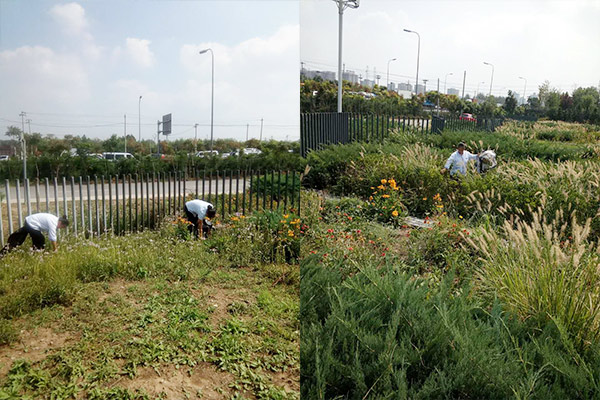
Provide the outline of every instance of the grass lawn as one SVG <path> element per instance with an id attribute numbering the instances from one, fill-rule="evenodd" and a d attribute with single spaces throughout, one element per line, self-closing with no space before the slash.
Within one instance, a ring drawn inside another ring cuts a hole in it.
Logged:
<path id="1" fill-rule="evenodd" d="M 299 399 L 299 374 L 298 265 L 282 262 L 262 263 L 252 259 L 233 259 L 223 250 L 223 243 L 234 240 L 240 248 L 252 246 L 252 241 L 240 242 L 226 226 L 211 239 L 205 241 L 183 240 L 178 225 L 168 224 L 161 231 L 86 241 L 63 243 L 56 254 L 17 251 L 4 259 L 0 281 L 0 398 L 71 398 L 116 399 L 193 398 L 210 399 Z"/>

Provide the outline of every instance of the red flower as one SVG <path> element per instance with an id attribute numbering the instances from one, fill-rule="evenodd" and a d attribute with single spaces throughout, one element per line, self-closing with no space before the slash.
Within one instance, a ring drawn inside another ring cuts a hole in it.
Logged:
<path id="1" fill-rule="evenodd" d="M 381 255 L 383 258 L 386 254 L 387 253 L 382 253 Z"/>

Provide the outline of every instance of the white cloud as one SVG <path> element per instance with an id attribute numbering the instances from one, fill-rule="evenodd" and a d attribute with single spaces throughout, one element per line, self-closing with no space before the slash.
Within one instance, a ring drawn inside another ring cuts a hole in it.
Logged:
<path id="1" fill-rule="evenodd" d="M 122 56 L 126 57 L 135 65 L 139 67 L 146 68 L 152 67 L 155 62 L 155 55 L 150 49 L 150 41 L 145 39 L 133 38 L 127 38 L 124 47 L 118 46 L 113 50 L 113 62 L 117 62 Z"/>
<path id="2" fill-rule="evenodd" d="M 91 39 L 91 35 L 88 31 L 89 24 L 86 17 L 84 8 L 79 3 L 71 2 L 73 3 L 59 4 L 55 5 L 50 9 L 50 13 L 65 33 L 72 35 L 82 35 L 87 39 Z"/>
<path id="3" fill-rule="evenodd" d="M 199 54 L 200 50 L 210 47 L 214 50 L 215 68 L 215 124 L 224 123 L 246 122 L 260 124 L 260 118 L 265 118 L 265 125 L 283 123 L 288 124 L 299 119 L 298 93 L 299 89 L 299 25 L 283 26 L 270 36 L 249 39 L 232 46 L 213 43 L 187 44 L 180 48 L 180 62 L 189 75 L 185 90 L 180 94 L 184 99 L 189 113 L 197 115 L 200 123 L 210 121 L 211 68 L 211 54 Z M 297 137 L 299 128 L 287 127 L 283 129 L 273 128 L 269 131 L 265 130 L 264 137 L 274 136 L 280 138 Z M 243 137 L 245 130 L 245 125 L 236 135 Z"/>
<path id="4" fill-rule="evenodd" d="M 47 108 L 47 104 L 60 105 L 71 107 L 90 97 L 90 90 L 88 78 L 83 65 L 77 57 L 66 54 L 59 54 L 46 47 L 38 46 L 25 46 L 20 48 L 0 52 L 0 81 L 3 92 L 13 94 L 19 101 L 18 107 L 41 110 Z M 12 109 L 15 105 L 13 96 L 2 96 L 0 103 L 0 109 L 7 110 Z"/>

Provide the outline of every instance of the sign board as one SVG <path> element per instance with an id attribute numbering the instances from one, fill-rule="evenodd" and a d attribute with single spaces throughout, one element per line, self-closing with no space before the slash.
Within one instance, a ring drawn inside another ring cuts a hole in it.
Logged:
<path id="1" fill-rule="evenodd" d="M 167 114 L 162 117 L 162 132 L 164 135 L 168 135 L 171 134 L 171 118 L 172 118 L 171 114 Z"/>

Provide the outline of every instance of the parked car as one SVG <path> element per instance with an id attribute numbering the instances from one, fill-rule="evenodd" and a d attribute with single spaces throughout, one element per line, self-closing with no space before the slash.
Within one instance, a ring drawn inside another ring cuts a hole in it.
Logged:
<path id="1" fill-rule="evenodd" d="M 115 161 L 119 160 L 124 159 L 134 158 L 132 154 L 131 153 L 121 152 L 105 152 L 101 154 L 105 157 L 103 158 L 110 161 Z"/>
<path id="2" fill-rule="evenodd" d="M 104 158 L 103 154 L 97 153 L 92 153 L 88 154 L 88 157 L 99 159 L 104 159 Z"/>
<path id="3" fill-rule="evenodd" d="M 249 154 L 256 155 L 260 154 L 263 152 L 259 149 L 255 148 L 245 148 L 240 150 L 245 154 L 246 155 L 251 155 Z M 238 155 L 240 151 L 238 151 L 237 153 Z"/>
<path id="4" fill-rule="evenodd" d="M 10 157 L 8 156 L 10 155 L 0 155 L 0 161 L 8 161 Z"/>
<path id="5" fill-rule="evenodd" d="M 196 157 L 203 158 L 208 157 L 219 156 L 219 152 L 216 150 L 211 150 L 213 151 L 208 150 L 206 151 L 198 151 L 195 155 Z"/>
<path id="6" fill-rule="evenodd" d="M 463 120 L 467 121 L 476 122 L 476 118 L 474 118 L 472 114 L 468 113 L 462 113 L 459 118 L 459 120 Z"/>

